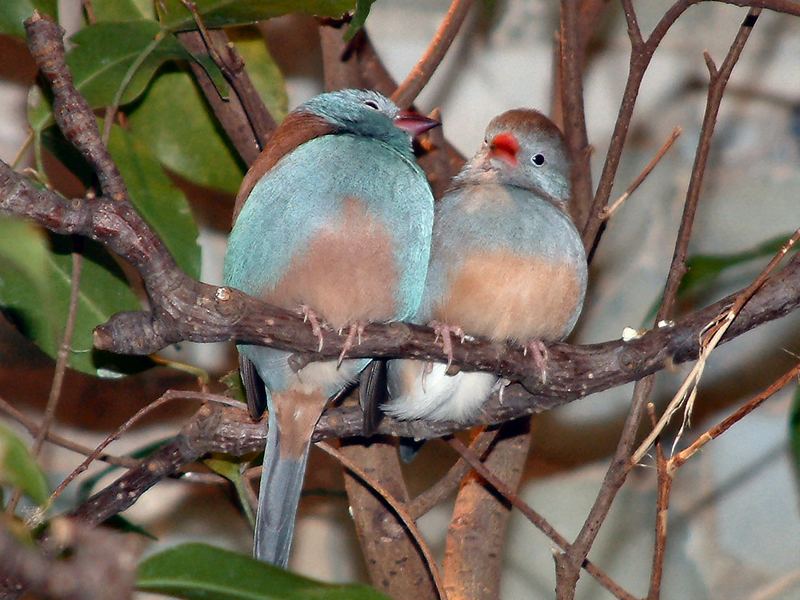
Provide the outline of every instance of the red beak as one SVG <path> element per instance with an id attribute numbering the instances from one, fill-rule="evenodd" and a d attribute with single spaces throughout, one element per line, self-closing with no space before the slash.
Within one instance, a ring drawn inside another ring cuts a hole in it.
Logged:
<path id="1" fill-rule="evenodd" d="M 509 132 L 502 132 L 494 137 L 490 143 L 490 150 L 489 155 L 493 158 L 497 158 L 506 162 L 511 166 L 516 166 L 518 162 L 517 155 L 520 148 L 519 144 L 515 136 Z"/>
<path id="2" fill-rule="evenodd" d="M 412 137 L 416 137 L 425 132 L 441 124 L 440 122 L 410 110 L 401 110 L 394 119 L 395 126 L 410 133 Z"/>

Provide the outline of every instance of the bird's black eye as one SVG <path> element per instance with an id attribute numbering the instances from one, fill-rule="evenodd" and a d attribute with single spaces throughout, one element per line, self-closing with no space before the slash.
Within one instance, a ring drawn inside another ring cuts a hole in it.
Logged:
<path id="1" fill-rule="evenodd" d="M 542 166 L 545 162 L 545 158 L 543 154 L 539 153 L 537 153 L 531 157 L 531 162 L 536 166 Z"/>
<path id="2" fill-rule="evenodd" d="M 372 100 L 368 100 L 364 102 L 364 105 L 374 110 L 380 110 L 379 106 L 378 106 L 377 102 L 376 102 Z"/>

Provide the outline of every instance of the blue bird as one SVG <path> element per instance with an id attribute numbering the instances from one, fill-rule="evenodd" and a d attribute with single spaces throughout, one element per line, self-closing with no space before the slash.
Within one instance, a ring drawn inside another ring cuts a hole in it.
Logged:
<path id="1" fill-rule="evenodd" d="M 436 209 L 430 265 L 422 304 L 414 320 L 419 323 L 431 323 L 442 337 L 444 348 L 452 357 L 450 333 L 475 334 L 496 341 L 515 341 L 527 345 L 544 374 L 544 341 L 561 340 L 569 334 L 581 313 L 587 282 L 587 261 L 581 239 L 566 210 L 570 195 L 569 158 L 561 131 L 541 113 L 527 109 L 514 109 L 497 116 L 487 127 L 484 144 L 457 176 Z M 403 420 L 415 419 L 468 421 L 474 417 L 499 382 L 493 373 L 460 372 L 452 376 L 446 374 L 448 365 L 397 359 L 388 363 L 389 402 L 382 407 L 385 413 Z"/>
<path id="2" fill-rule="evenodd" d="M 224 283 L 284 309 L 303 308 L 322 344 L 318 318 L 337 330 L 348 329 L 348 346 L 366 322 L 406 320 L 414 315 L 421 300 L 429 257 L 434 201 L 426 177 L 415 161 L 410 135 L 416 135 L 439 123 L 420 115 L 399 110 L 388 98 L 370 90 L 342 90 L 316 96 L 290 113 L 275 132 L 268 145 L 245 176 L 237 198 L 238 215 L 230 235 L 224 266 Z M 290 352 L 249 345 L 238 345 L 251 414 L 258 417 L 267 405 L 269 416 L 254 543 L 255 557 L 283 567 L 287 566 L 296 515 L 313 430 L 328 400 L 351 384 L 370 361 L 366 359 L 333 360 L 311 363 L 295 372 L 289 364 Z M 259 389 L 254 387 L 253 368 L 265 385 Z"/>

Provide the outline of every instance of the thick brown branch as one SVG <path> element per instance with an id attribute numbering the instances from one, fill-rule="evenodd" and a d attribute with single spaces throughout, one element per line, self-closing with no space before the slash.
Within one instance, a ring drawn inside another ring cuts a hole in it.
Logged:
<path id="1" fill-rule="evenodd" d="M 102 141 L 97 124 L 90 106 L 74 86 L 72 75 L 66 65 L 63 41 L 64 30 L 54 22 L 34 11 L 34 15 L 25 22 L 30 51 L 41 73 L 47 80 L 53 92 L 53 114 L 66 138 L 74 145 L 94 169 L 98 177 L 101 189 L 104 195 L 116 201 L 124 200 L 128 197 L 127 191 L 118 169 Z"/>
<path id="2" fill-rule="evenodd" d="M 162 243 L 127 204 L 99 199 L 90 203 L 79 200 L 71 202 L 50 191 L 40 189 L 0 161 L 0 210 L 34 219 L 55 232 L 80 234 L 102 242 L 139 269 L 151 294 L 152 312 L 121 313 L 96 330 L 96 345 L 101 349 L 138 354 L 152 353 L 166 345 L 183 340 L 202 342 L 233 340 L 308 353 L 306 359 L 334 358 L 340 354 L 345 337 L 326 329 L 323 352 L 315 352 L 319 342 L 298 314 L 272 307 L 235 290 L 206 285 L 187 278 L 174 265 Z M 542 385 L 538 369 L 519 347 L 469 338 L 454 348 L 453 364 L 464 369 L 490 371 L 523 383 L 532 392 L 553 399 L 552 405 L 632 381 L 663 368 L 669 361 L 682 362 L 697 356 L 697 334 L 723 309 L 726 299 L 677 321 L 675 326 L 652 330 L 636 340 L 579 346 L 556 343 L 547 345 L 551 359 L 547 386 Z M 446 362 L 447 356 L 434 341 L 435 333 L 426 327 L 399 323 L 367 325 L 360 343 L 349 352 L 352 357 L 407 357 Z M 800 261 L 795 257 L 781 272 L 771 278 L 742 311 L 724 338 L 729 340 L 762 323 L 790 313 L 800 304 Z"/>
<path id="3" fill-rule="evenodd" d="M 182 466 L 209 452 L 218 452 L 239 456 L 260 451 L 265 441 L 263 424 L 250 421 L 246 410 L 204 406 L 175 441 L 129 472 L 78 509 L 78 515 L 101 521 L 133 504 L 139 495 L 163 478 L 174 474 Z M 800 254 L 782 272 L 768 280 L 750 300 L 726 333 L 729 339 L 764 321 L 800 304 Z M 655 361 L 661 349 L 671 347 L 676 361 L 692 359 L 697 355 L 701 332 L 744 293 L 727 298 L 695 314 L 685 318 L 673 329 L 652 331 L 636 341 L 646 340 Z M 512 386 L 504 392 L 502 403 L 496 395 L 485 407 L 478 421 L 485 423 L 496 423 L 546 410 L 567 402 L 575 397 L 531 396 L 519 386 Z M 362 417 L 360 406 L 330 409 L 321 417 L 315 432 L 315 438 L 360 436 L 362 431 Z M 376 433 L 417 438 L 439 437 L 469 425 L 453 423 L 397 422 L 385 417 Z M 634 404 L 639 407 L 648 394 L 653 379 L 647 378 L 637 383 L 634 393 Z M 636 435 L 633 428 L 627 426 L 619 444 L 628 447 Z M 613 467 L 626 470 L 631 467 L 626 455 Z M 654 361 L 647 363 L 647 368 L 663 368 L 668 361 L 669 352 L 658 367 Z M 579 360 L 576 355 L 566 360 L 563 355 L 556 359 L 570 365 Z M 752 321 L 744 323 L 742 319 L 744 311 L 753 311 Z M 618 487 L 606 486 L 604 494 L 612 497 Z M 593 370 L 584 375 L 584 381 L 594 381 Z M 550 373 L 554 373 L 556 364 L 551 362 Z M 629 372 L 616 374 L 623 377 L 631 376 Z M 616 385 L 607 381 L 607 388 Z M 775 304 L 776 296 L 782 299 Z M 636 421 L 634 414 L 629 420 Z M 613 481 L 622 481 L 618 476 Z"/>
<path id="4" fill-rule="evenodd" d="M 512 507 L 505 499 L 499 498 L 481 477 L 472 474 L 464 478 L 457 497 L 447 535 L 444 560 L 445 586 L 449 597 L 476 600 L 494 600 L 500 596 L 500 585 L 503 562 L 503 548 Z M 496 440 L 482 465 L 515 494 L 521 480 L 530 445 L 530 419 L 524 418 L 504 424 L 500 429 Z"/>
<path id="5" fill-rule="evenodd" d="M 502 479 L 498 478 L 492 470 L 486 467 L 477 455 L 456 438 L 452 438 L 449 443 L 472 467 L 485 481 L 513 506 L 519 510 L 528 520 L 560 548 L 565 550 L 568 546 L 568 541 L 540 514 L 518 496 Z M 617 598 L 624 600 L 634 600 L 634 597 L 622 588 L 603 571 L 587 559 L 582 566 L 595 577 L 597 581 Z"/>

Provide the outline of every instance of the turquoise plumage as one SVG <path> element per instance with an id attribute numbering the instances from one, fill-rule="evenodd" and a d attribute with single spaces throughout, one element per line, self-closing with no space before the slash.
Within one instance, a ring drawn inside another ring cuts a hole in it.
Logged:
<path id="1" fill-rule="evenodd" d="M 528 345 L 543 367 L 542 341 L 563 339 L 573 329 L 582 307 L 587 281 L 587 261 L 581 239 L 565 208 L 570 195 L 569 160 L 561 133 L 553 123 L 536 111 L 518 108 L 498 116 L 488 125 L 483 146 L 461 171 L 436 209 L 431 259 L 424 298 L 415 320 L 421 323 L 432 322 L 448 342 L 450 333 L 457 330 L 499 341 L 511 340 Z M 445 375 L 446 365 L 400 360 L 388 364 L 389 403 L 382 408 L 395 418 L 467 421 L 474 417 L 498 382 L 494 374 L 460 372 L 453 376 Z"/>
<path id="2" fill-rule="evenodd" d="M 224 270 L 224 283 L 287 309 L 305 308 L 313 318 L 317 316 L 336 329 L 349 328 L 352 334 L 360 323 L 409 319 L 416 312 L 421 301 L 429 254 L 434 202 L 427 181 L 414 159 L 408 132 L 419 133 L 436 123 L 426 118 L 399 112 L 393 103 L 375 91 L 345 90 L 319 95 L 289 114 L 245 178 L 236 204 L 240 210 L 229 239 Z M 286 567 L 311 436 L 316 423 L 328 400 L 354 381 L 370 360 L 364 359 L 311 363 L 295 373 L 288 363 L 291 353 L 263 347 L 239 345 L 246 372 L 250 361 L 265 385 L 269 419 L 253 554 L 263 560 Z"/>

